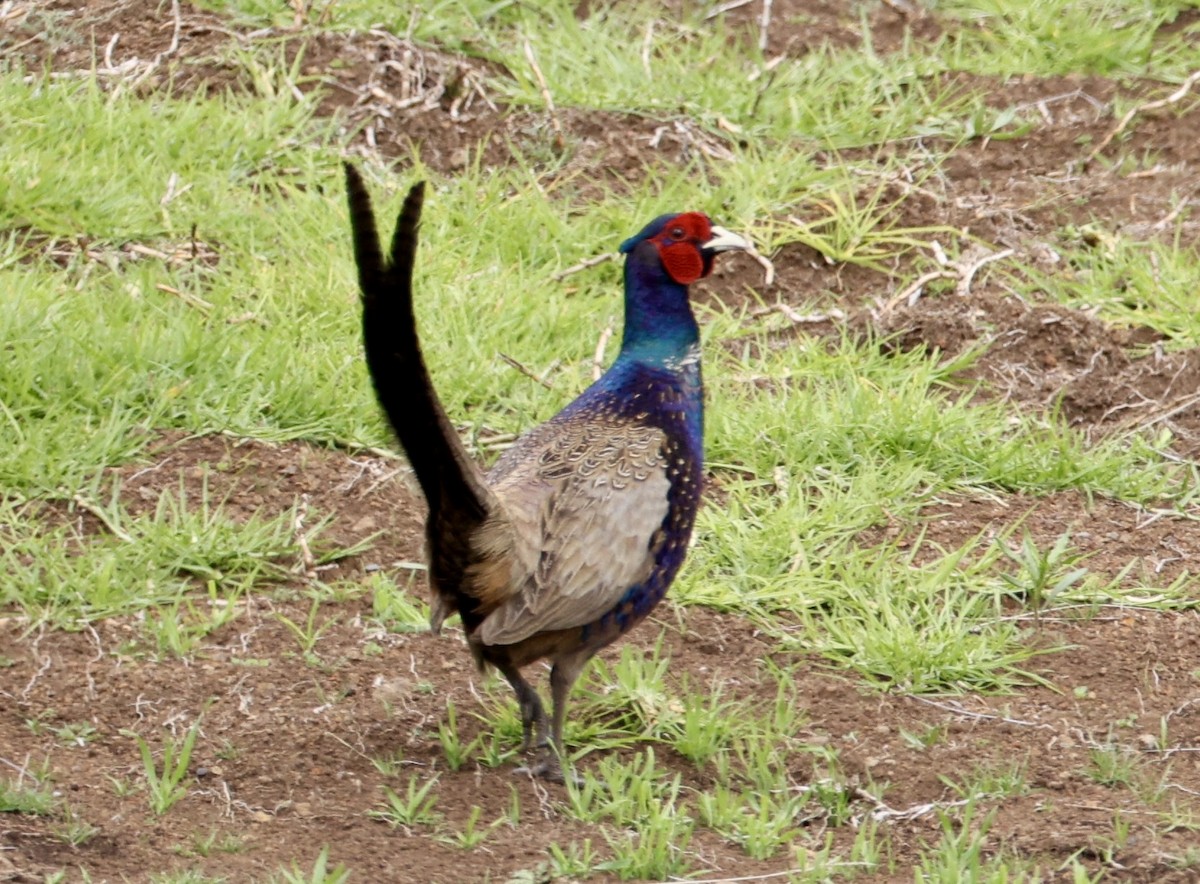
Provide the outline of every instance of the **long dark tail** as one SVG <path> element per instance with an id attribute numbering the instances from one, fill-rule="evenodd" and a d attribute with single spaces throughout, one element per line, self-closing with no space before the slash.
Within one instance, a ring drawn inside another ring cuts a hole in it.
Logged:
<path id="1" fill-rule="evenodd" d="M 412 276 L 425 183 L 414 184 L 401 208 L 391 245 L 390 260 L 383 259 L 369 194 L 358 171 L 347 162 L 345 169 L 349 206 L 362 300 L 362 318 L 366 360 L 378 399 L 409 460 L 424 493 L 436 524 L 461 528 L 477 525 L 486 516 L 490 495 L 477 466 L 469 458 L 432 385 L 419 345 L 412 303 Z"/>

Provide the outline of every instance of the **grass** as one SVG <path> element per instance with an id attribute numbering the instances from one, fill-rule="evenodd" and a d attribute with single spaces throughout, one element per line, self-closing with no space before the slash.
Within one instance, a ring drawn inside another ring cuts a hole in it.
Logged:
<path id="1" fill-rule="evenodd" d="M 187 795 L 188 790 L 185 782 L 201 723 L 199 717 L 188 730 L 182 741 L 177 741 L 172 737 L 164 737 L 161 768 L 155 761 L 149 745 L 143 737 L 131 731 L 124 734 L 135 741 L 141 759 L 146 791 L 151 811 L 157 816 L 162 816 Z"/>
<path id="2" fill-rule="evenodd" d="M 434 810 L 438 797 L 432 790 L 437 781 L 435 777 L 421 784 L 417 775 L 412 775 L 409 780 L 406 793 L 402 795 L 387 787 L 383 787 L 385 800 L 379 808 L 371 812 L 371 816 L 395 827 L 411 828 L 415 826 L 425 826 L 435 824 L 441 816 Z"/>
<path id="3" fill-rule="evenodd" d="M 161 430 L 360 448 L 389 445 L 362 363 L 339 162 L 351 138 L 288 84 L 313 85 L 280 41 L 242 46 L 221 59 L 245 75 L 246 91 L 209 98 L 103 87 L 96 78 L 57 79 L 0 62 L 0 290 L 7 295 L 0 316 L 0 611 L 35 629 L 85 630 L 101 619 L 126 618 L 136 635 L 124 649 L 134 663 L 192 657 L 243 615 L 247 600 L 295 583 L 297 510 L 231 515 L 229 502 L 182 486 L 136 504 L 111 471 L 142 461 Z M 420 320 L 428 359 L 448 410 L 471 434 L 516 432 L 557 411 L 588 381 L 597 334 L 619 310 L 615 263 L 556 282 L 554 273 L 616 246 L 636 222 L 672 206 L 694 207 L 752 233 L 766 252 L 798 243 L 831 270 L 872 272 L 860 302 L 891 295 L 945 252 L 957 258 L 973 241 L 948 224 L 914 222 L 921 190 L 937 189 L 942 164 L 964 145 L 1024 137 L 1043 123 L 1036 108 L 995 97 L 995 86 L 1029 77 L 1108 77 L 1119 83 L 1176 84 L 1200 63 L 1194 24 L 1170 29 L 1190 4 L 1153 0 L 1021 3 L 940 0 L 937 34 L 884 51 L 864 8 L 854 46 L 815 45 L 777 61 L 756 49 L 754 28 L 705 19 L 710 3 L 667 21 L 657 5 L 543 4 L 449 0 L 414 12 L 368 0 L 346 0 L 304 9 L 296 40 L 378 24 L 486 64 L 485 89 L 502 102 L 543 111 L 548 91 L 562 114 L 595 112 L 684 121 L 697 140 L 686 161 L 656 160 L 633 189 L 585 182 L 572 164 L 587 145 L 570 137 L 560 154 L 531 138 L 509 164 L 440 175 L 407 157 L 396 171 L 377 155 L 359 161 L 386 216 L 414 178 L 432 179 L 418 272 Z M 1038 618 L 1071 608 L 1173 611 L 1197 604 L 1190 578 L 1094 574 L 1066 531 L 1054 538 L 986 531 L 945 548 L 924 536 L 923 509 L 949 499 L 1077 494 L 1194 515 L 1195 469 L 1164 453 L 1170 429 L 1088 437 L 1051 410 L 1032 411 L 960 381 L 978 353 L 947 359 L 849 331 L 839 338 L 802 337 L 751 312 L 779 295 L 755 287 L 701 306 L 708 383 L 707 456 L 721 502 L 703 510 L 688 566 L 671 593 L 677 602 L 750 617 L 779 654 L 818 661 L 860 688 L 909 694 L 1000 694 L 1037 684 L 1033 659 L 1058 647 L 1042 640 Z M 544 871 L 567 878 L 604 871 L 623 879 L 705 875 L 708 838 L 813 881 L 895 871 L 884 826 L 866 821 L 839 745 L 813 749 L 788 665 L 764 664 L 772 694 L 750 699 L 722 680 L 675 681 L 661 648 L 644 655 L 626 647 L 612 663 L 595 665 L 576 696 L 567 741 L 594 756 L 555 810 L 594 834 L 550 849 Z M 1051 232 L 1065 270 L 993 269 L 1020 298 L 1090 310 L 1113 324 L 1150 326 L 1172 351 L 1200 345 L 1193 297 L 1200 275 L 1183 201 L 1173 223 L 1155 231 L 1085 222 Z M 378 776 L 397 780 L 369 815 L 465 852 L 488 849 L 497 829 L 546 813 L 514 798 L 507 815 L 490 823 L 477 806 L 459 828 L 446 824 L 440 790 L 452 775 L 509 764 L 521 725 L 503 687 L 485 686 L 483 714 L 447 696 L 426 731 L 438 752 L 428 772 L 393 744 L 371 755 Z M 944 774 L 948 795 L 912 870 L 923 880 L 1033 880 L 1047 870 L 989 848 L 995 807 L 1031 788 L 1023 763 Z M 311 585 L 308 607 L 272 616 L 313 670 L 342 664 L 316 657 L 332 627 L 359 621 L 340 605 L 365 592 L 371 621 L 398 637 L 424 627 L 429 611 L 390 566 L 355 585 Z M 155 756 L 135 734 L 150 812 L 164 816 L 185 797 L 198 724 Z M 53 817 L 62 842 L 84 847 L 96 831 L 42 786 L 0 783 L 0 813 Z M 1151 781 L 1126 744 L 1098 744 L 1080 775 L 1116 792 Z M 261 0 L 209 0 L 202 4 L 251 27 L 293 25 L 295 10 Z M 111 734 L 85 721 L 41 728 L 65 752 L 104 746 Z M 323 849 L 312 865 L 279 870 L 276 880 L 345 880 Z M 309 514 L 309 535 L 323 564 L 356 551 L 322 539 L 323 518 Z M 798 312 L 822 312 L 839 296 L 825 290 L 786 293 Z M 937 728 L 903 733 L 913 748 L 931 752 L 951 736 Z M 1111 163 L 1123 175 L 1153 164 L 1154 157 L 1122 155 L 1117 141 Z M 195 857 L 238 848 L 209 833 L 190 841 Z M 1157 793 L 1138 797 L 1176 825 L 1189 820 Z M 1111 854 L 1124 843 L 1129 822 L 1114 818 Z M 547 385 L 510 368 L 498 354 L 509 353 Z M 121 798 L 136 791 L 129 780 L 111 779 Z M 1175 744 L 1163 718 L 1159 750 Z M 1096 871 L 1072 860 L 1075 881 Z M 891 527 L 900 539 L 866 540 Z"/>
<path id="4" fill-rule="evenodd" d="M 329 868 L 329 848 L 324 846 L 315 860 L 311 869 L 306 871 L 293 861 L 290 869 L 282 869 L 272 877 L 272 881 L 282 884 L 345 884 L 351 877 L 350 871 L 341 863 Z"/>
<path id="5" fill-rule="evenodd" d="M 1063 0 L 1034 4 L 1007 4 L 998 0 L 939 0 L 937 8 L 974 25 L 949 44 L 945 56 L 950 64 L 981 73 L 1005 76 L 1015 68 L 1044 76 L 1074 72 L 1118 76 L 1152 73 L 1168 77 L 1196 61 L 1195 45 L 1169 42 L 1165 45 L 1155 39 L 1155 31 L 1165 23 L 1173 21 L 1189 4 L 1173 2 L 1114 2 L 1110 0 L 1087 0 L 1081 3 Z"/>
<path id="6" fill-rule="evenodd" d="M 22 507 L 11 504 L 0 511 L 0 532 L 7 540 L 2 557 L 9 577 L 0 589 L 0 602 L 20 609 L 35 622 L 49 621 L 64 626 L 144 608 L 174 608 L 170 620 L 151 619 L 157 643 L 161 649 L 184 653 L 199 638 L 236 616 L 234 604 L 250 584 L 279 578 L 286 573 L 279 561 L 296 556 L 291 514 L 235 521 L 205 495 L 191 501 L 185 491 L 163 493 L 152 512 L 136 516 L 129 515 L 115 485 L 106 506 L 95 505 L 79 494 L 58 506 L 57 512 L 97 514 L 110 533 L 99 536 L 81 534 L 76 527 L 29 518 Z M 212 605 L 195 605 L 183 593 L 199 584 Z M 61 501 L 58 491 L 48 499 Z"/>
<path id="7" fill-rule="evenodd" d="M 6 779 L 0 782 L 0 813 L 13 813 L 39 815 L 51 814 L 55 810 L 56 803 L 49 790 L 32 785 L 26 785 Z"/>
<path id="8" fill-rule="evenodd" d="M 1174 350 L 1193 347 L 1200 343 L 1200 322 L 1185 302 L 1186 294 L 1200 284 L 1200 264 L 1193 250 L 1184 246 L 1183 231 L 1169 226 L 1164 239 L 1136 239 L 1127 235 L 1107 233 L 1101 225 L 1069 228 L 1062 233 L 1067 249 L 1064 257 L 1076 269 L 1066 284 L 1042 285 L 1045 281 L 1040 274 L 1032 274 L 1016 283 L 1021 291 L 1047 290 L 1055 293 L 1062 303 L 1075 308 L 1093 310 L 1108 321 L 1123 325 L 1143 325 L 1162 335 L 1166 349 Z"/>

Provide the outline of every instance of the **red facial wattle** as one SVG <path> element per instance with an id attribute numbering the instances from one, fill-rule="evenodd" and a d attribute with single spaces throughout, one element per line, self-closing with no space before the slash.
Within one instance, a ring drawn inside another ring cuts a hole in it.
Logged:
<path id="1" fill-rule="evenodd" d="M 681 214 L 672 219 L 652 241 L 656 244 L 663 267 L 675 282 L 685 285 L 692 283 L 705 276 L 711 271 L 712 261 L 702 253 L 701 246 L 712 237 L 712 224 L 704 214 L 694 212 Z"/>
<path id="2" fill-rule="evenodd" d="M 675 282 L 686 285 L 696 281 L 705 275 L 704 261 L 698 248 L 690 243 L 660 246 L 660 255 L 664 268 L 668 274 Z"/>

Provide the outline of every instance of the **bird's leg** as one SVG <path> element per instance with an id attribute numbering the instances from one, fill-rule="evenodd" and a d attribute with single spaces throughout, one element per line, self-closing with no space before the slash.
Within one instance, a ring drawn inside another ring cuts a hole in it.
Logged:
<path id="1" fill-rule="evenodd" d="M 541 747 L 547 743 L 547 719 L 538 693 L 524 678 L 516 667 L 506 665 L 497 667 L 513 689 L 520 708 L 523 728 L 523 737 L 522 752 L 527 752 L 536 746 Z M 533 741 L 536 729 L 536 743 Z"/>
<path id="2" fill-rule="evenodd" d="M 561 657 L 555 662 L 550 674 L 551 695 L 553 706 L 551 734 L 552 738 L 549 744 L 538 745 L 539 757 L 529 772 L 555 782 L 564 782 L 563 760 L 566 756 L 563 739 L 567 704 L 570 692 L 592 652 L 590 650 L 585 653 Z"/>
<path id="3" fill-rule="evenodd" d="M 552 735 L 553 747 L 561 759 L 564 755 L 564 743 L 563 736 L 565 724 L 567 704 L 571 690 L 590 654 L 585 657 L 575 657 L 557 661 L 551 672 L 552 726 Z"/>

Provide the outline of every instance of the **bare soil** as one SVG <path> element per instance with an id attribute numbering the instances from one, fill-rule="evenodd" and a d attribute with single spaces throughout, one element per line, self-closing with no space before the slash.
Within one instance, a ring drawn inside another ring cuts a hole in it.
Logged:
<path id="1" fill-rule="evenodd" d="M 498 769 L 446 770 L 436 733 L 452 698 L 464 740 L 480 732 L 482 680 L 453 630 L 442 637 L 378 629 L 366 593 L 321 606 L 328 627 L 308 660 L 280 616 L 300 621 L 309 613 L 301 575 L 247 601 L 234 619 L 184 660 L 157 652 L 136 621 L 109 620 L 75 632 L 29 632 L 20 618 L 0 616 L 0 756 L 7 776 L 45 766 L 72 809 L 99 832 L 77 848 L 64 841 L 62 817 L 0 815 L 0 880 L 32 881 L 59 868 L 86 868 L 94 881 L 145 880 L 149 870 L 193 868 L 239 881 L 312 856 L 324 844 L 362 880 L 429 881 L 547 880 L 547 846 L 603 837 L 561 811 L 561 792 Z M 1196 822 L 1200 776 L 1200 623 L 1197 612 L 1153 615 L 1120 610 L 1029 625 L 1048 652 L 1029 666 L 1039 681 L 1010 696 L 922 699 L 870 689 L 800 653 L 781 653 L 743 619 L 667 604 L 627 640 L 647 652 L 662 638 L 674 679 L 698 685 L 719 677 L 733 697 L 775 692 L 762 660 L 794 666 L 810 743 L 836 747 L 852 783 L 887 782 L 887 807 L 855 793 L 854 818 L 887 826 L 900 881 L 923 845 L 940 839 L 938 819 L 925 805 L 955 799 L 946 781 L 1017 762 L 1027 766 L 1029 791 L 999 803 L 987 847 L 1039 861 L 1048 874 L 1074 856 L 1127 882 L 1195 881 L 1196 872 L 1176 868 L 1196 833 L 1152 818 L 1137 788 L 1098 781 L 1094 753 L 1113 746 L 1126 753 L 1142 790 L 1160 789 Z M 1176 348 L 1148 329 L 1111 327 L 1085 313 L 1016 298 L 998 273 L 982 269 L 965 292 L 935 291 L 896 303 L 897 277 L 856 267 L 833 267 L 811 248 L 793 244 L 772 257 L 779 275 L 763 306 L 746 289 L 761 286 L 761 268 L 742 256 L 702 287 L 697 299 L 747 308 L 748 321 L 774 323 L 778 346 L 840 333 L 844 325 L 886 338 L 885 347 L 926 347 L 939 359 L 982 348 L 964 380 L 979 382 L 968 395 L 1006 398 L 1034 411 L 1057 406 L 1071 423 L 1094 435 L 1154 424 L 1172 430 L 1176 455 L 1193 459 L 1200 450 L 1200 352 Z M 1119 84 L 1095 78 L 1024 79 L 1003 87 L 1039 109 L 1041 122 L 1022 138 L 969 142 L 916 188 L 898 179 L 907 224 L 949 224 L 1042 269 L 1054 270 L 1061 227 L 1091 223 L 1195 244 L 1200 108 L 1141 118 L 1122 142 L 1122 151 L 1154 156 L 1136 176 L 1084 158 L 1114 125 L 1111 101 L 1119 94 L 1162 96 L 1158 84 Z M 560 145 L 545 113 L 503 107 L 482 85 L 480 62 L 369 33 L 305 39 L 300 89 L 322 89 L 321 113 L 338 113 L 361 143 L 400 158 L 412 147 L 436 170 L 512 162 L 514 152 L 567 151 L 569 197 L 586 197 L 589 180 L 635 188 L 657 163 L 720 147 L 689 121 L 563 111 L 566 143 Z M 356 580 L 421 559 L 422 506 L 399 459 L 291 445 L 165 433 L 140 462 L 115 469 L 125 503 L 136 512 L 172 488 L 206 489 L 236 516 L 284 512 L 305 496 L 312 512 L 333 516 L 325 537 L 342 546 L 370 538 L 370 550 L 323 570 L 322 580 Z M 132 64 L 149 73 L 135 87 L 212 94 L 249 87 L 220 54 L 231 46 L 272 38 L 293 58 L 301 41 L 284 30 L 258 35 L 184 4 L 178 24 L 165 3 L 54 0 L 0 25 L 0 48 L 32 71 L 70 72 Z M 1185 576 L 1200 552 L 1197 523 L 1065 492 L 1044 498 L 950 499 L 927 510 L 927 539 L 947 546 L 1021 523 L 1044 548 L 1069 527 L 1093 570 L 1114 576 L 1130 565 L 1161 583 Z M 400 752 L 413 771 L 439 774 L 438 805 L 447 832 L 461 830 L 475 806 L 486 823 L 505 815 L 516 792 L 524 813 L 520 828 L 499 827 L 472 851 L 370 819 L 388 781 L 370 759 Z M 186 798 L 161 817 L 149 815 L 144 792 L 119 797 L 116 785 L 142 775 L 132 730 L 151 740 L 180 735 L 204 712 Z M 860 18 L 844 2 L 776 2 L 768 52 L 800 55 L 825 42 L 852 47 L 863 40 Z M 795 860 L 751 861 L 734 845 L 702 832 L 690 847 L 710 877 L 751 876 L 786 870 Z M 944 26 L 932 13 L 903 15 L 890 3 L 870 13 L 874 50 L 936 39 Z M 757 38 L 756 3 L 728 13 L 735 32 Z M 58 509 L 46 518 L 71 519 L 87 534 L 106 530 L 90 513 Z M 197 845 L 209 835 L 245 839 L 238 853 L 208 852 Z M 705 785 L 695 767 L 665 753 L 688 787 Z M 87 739 L 64 740 L 62 727 L 84 723 L 95 729 Z M 1111 847 L 1114 818 L 1130 822 L 1129 840 Z M 902 526 L 880 525 L 866 543 L 902 536 Z M 796 758 L 794 776 L 802 784 L 814 775 L 810 758 Z M 855 838 L 853 825 L 828 831 L 842 850 Z M 905 736 L 937 730 L 946 736 L 922 748 Z M 1159 744 L 1158 721 L 1170 720 L 1170 743 Z"/>

